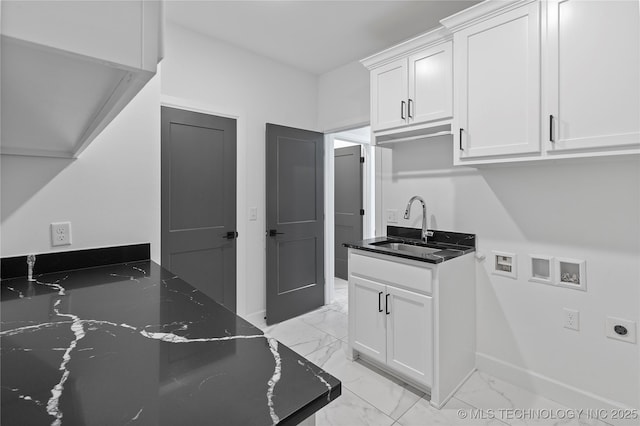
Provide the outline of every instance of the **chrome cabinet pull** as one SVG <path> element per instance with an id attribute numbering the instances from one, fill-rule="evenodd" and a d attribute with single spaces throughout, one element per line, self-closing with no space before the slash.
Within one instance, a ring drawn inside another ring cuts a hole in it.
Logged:
<path id="1" fill-rule="evenodd" d="M 406 119 L 405 112 L 405 107 L 406 103 L 405 101 L 401 101 L 401 117 L 404 121 Z"/>
<path id="2" fill-rule="evenodd" d="M 412 103 L 413 103 L 412 99 L 408 99 L 408 116 L 409 118 L 413 118 L 412 113 Z"/>

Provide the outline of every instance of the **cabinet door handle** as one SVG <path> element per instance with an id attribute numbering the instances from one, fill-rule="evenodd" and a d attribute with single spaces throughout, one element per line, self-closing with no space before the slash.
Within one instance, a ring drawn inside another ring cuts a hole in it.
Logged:
<path id="1" fill-rule="evenodd" d="M 549 124 L 549 132 L 550 130 L 549 137 L 549 141 L 553 143 L 555 142 L 554 137 L 553 127 L 554 117 L 553 115 L 550 115 Z"/>
<path id="2" fill-rule="evenodd" d="M 401 101 L 401 117 L 403 120 L 406 119 L 405 112 L 405 105 L 406 105 L 405 101 Z"/>
<path id="3" fill-rule="evenodd" d="M 412 113 L 412 103 L 413 103 L 412 99 L 408 99 L 408 116 L 409 118 L 413 118 Z"/>
<path id="4" fill-rule="evenodd" d="M 378 306 L 378 312 L 383 312 L 382 305 L 381 307 L 382 300 L 381 302 L 381 297 L 383 293 L 382 290 L 380 293 L 379 291 Z"/>
<path id="5" fill-rule="evenodd" d="M 459 130 L 459 150 L 464 151 L 462 144 L 462 135 L 464 130 L 465 129 L 461 128 Z"/>
<path id="6" fill-rule="evenodd" d="M 389 307 L 389 294 L 387 293 L 385 297 L 385 311 L 386 315 L 388 315 L 390 314 Z"/>

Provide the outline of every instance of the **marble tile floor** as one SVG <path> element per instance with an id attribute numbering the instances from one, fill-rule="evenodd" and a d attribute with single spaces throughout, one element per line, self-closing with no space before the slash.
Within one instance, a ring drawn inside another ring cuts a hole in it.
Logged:
<path id="1" fill-rule="evenodd" d="M 312 312 L 275 325 L 255 324 L 260 328 L 327 371 L 342 381 L 342 396 L 316 414 L 316 426 L 354 426 L 358 425 L 403 426 L 427 426 L 446 425 L 483 426 L 528 425 L 609 426 L 598 419 L 577 418 L 577 412 L 548 399 L 478 371 L 473 374 L 443 409 L 438 410 L 430 406 L 428 395 L 400 381 L 371 365 L 359 360 L 350 362 L 346 357 L 348 297 L 346 281 L 335 278 L 335 298 L 333 303 Z"/>

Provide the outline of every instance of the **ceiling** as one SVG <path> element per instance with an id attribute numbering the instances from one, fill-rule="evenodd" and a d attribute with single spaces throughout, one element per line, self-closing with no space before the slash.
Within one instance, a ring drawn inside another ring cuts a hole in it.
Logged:
<path id="1" fill-rule="evenodd" d="M 439 20 L 479 2 L 478 0 L 366 1 L 309 1 L 217 1 L 167 0 L 165 10 L 167 20 L 192 30 L 246 49 L 308 72 L 318 75 L 363 58 L 438 26 Z"/>

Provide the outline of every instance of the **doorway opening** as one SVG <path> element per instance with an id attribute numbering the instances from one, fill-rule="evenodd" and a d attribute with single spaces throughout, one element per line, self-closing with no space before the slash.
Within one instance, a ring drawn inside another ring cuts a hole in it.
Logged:
<path id="1" fill-rule="evenodd" d="M 325 248 L 326 270 L 325 303 L 331 303 L 335 296 L 335 277 L 346 280 L 346 249 L 341 246 L 343 242 L 372 238 L 375 234 L 375 149 L 371 142 L 371 131 L 368 125 L 325 135 L 325 183 L 327 190 L 325 194 Z"/>

